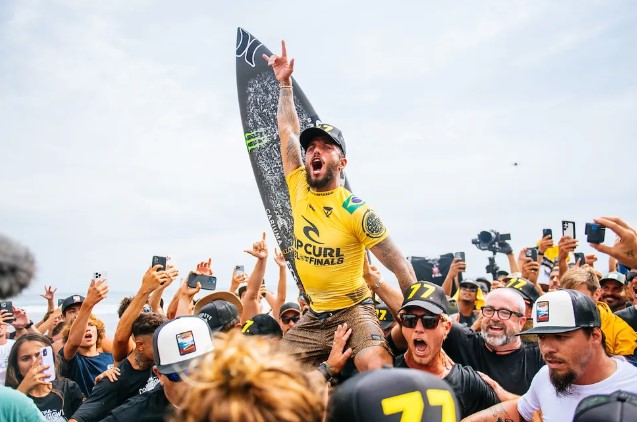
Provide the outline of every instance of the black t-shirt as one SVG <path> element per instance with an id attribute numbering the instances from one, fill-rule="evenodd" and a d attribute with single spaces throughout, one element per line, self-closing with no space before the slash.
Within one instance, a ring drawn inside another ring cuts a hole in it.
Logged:
<path id="1" fill-rule="evenodd" d="M 47 396 L 41 397 L 37 397 L 29 396 L 44 416 L 45 420 L 50 421 L 64 421 L 68 420 L 82 403 L 84 399 L 84 395 L 78 385 L 74 382 L 65 378 L 60 378 L 52 381 L 53 389 Z"/>
<path id="2" fill-rule="evenodd" d="M 169 413 L 170 403 L 166 397 L 163 388 L 158 384 L 154 389 L 133 397 L 120 406 L 112 410 L 110 415 L 101 422 L 128 422 L 132 421 L 137 422 L 163 422 L 165 418 Z"/>
<path id="3" fill-rule="evenodd" d="M 113 365 L 113 358 L 111 353 L 100 352 L 97 356 L 90 357 L 77 353 L 70 359 L 64 358 L 64 347 L 58 352 L 59 374 L 76 382 L 80 387 L 86 396 L 90 395 L 95 383 L 95 378 Z"/>
<path id="4" fill-rule="evenodd" d="M 458 322 L 462 325 L 466 326 L 471 327 L 473 324 L 478 318 L 478 313 L 474 312 L 473 311 L 471 315 L 467 317 L 459 313 L 458 316 Z"/>
<path id="5" fill-rule="evenodd" d="M 156 376 L 152 373 L 152 369 L 138 370 L 134 369 L 128 359 L 124 359 L 119 365 L 120 373 L 117 380 L 112 382 L 107 378 L 103 379 L 95 385 L 90 396 L 74 414 L 73 418 L 81 422 L 97 421 L 107 416 L 110 411 L 124 403 L 127 399 L 153 389 L 159 382 Z"/>
<path id="6" fill-rule="evenodd" d="M 500 402 L 495 393 L 482 379 L 473 369 L 456 363 L 447 375 L 443 378 L 452 388 L 455 394 L 462 412 L 461 419 L 492 406 Z M 403 354 L 395 358 L 394 363 L 394 367 L 409 368 L 405 360 L 405 355 Z"/>
<path id="7" fill-rule="evenodd" d="M 630 306 L 614 313 L 618 316 L 622 319 L 637 332 L 637 310 L 635 306 Z"/>
<path id="8" fill-rule="evenodd" d="M 544 364 L 538 345 L 534 343 L 523 343 L 519 350 L 506 354 L 497 354 L 486 347 L 484 340 L 480 335 L 469 328 L 454 323 L 447 338 L 443 344 L 443 349 L 453 361 L 471 367 L 477 371 L 483 372 L 501 385 L 505 390 L 518 395 L 522 395 L 527 392 L 535 375 Z"/>

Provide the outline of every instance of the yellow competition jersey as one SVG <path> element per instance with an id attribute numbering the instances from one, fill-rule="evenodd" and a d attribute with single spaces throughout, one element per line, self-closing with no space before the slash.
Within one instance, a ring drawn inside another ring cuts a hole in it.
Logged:
<path id="1" fill-rule="evenodd" d="M 371 248 L 388 237 L 388 233 L 379 217 L 366 203 L 341 186 L 329 192 L 315 192 L 310 189 L 306 179 L 306 169 L 302 166 L 289 174 L 287 178 L 294 224 L 294 236 L 293 245 L 296 268 L 314 311 L 321 312 L 347 308 L 371 296 L 363 277 L 363 269 L 365 248 Z"/>

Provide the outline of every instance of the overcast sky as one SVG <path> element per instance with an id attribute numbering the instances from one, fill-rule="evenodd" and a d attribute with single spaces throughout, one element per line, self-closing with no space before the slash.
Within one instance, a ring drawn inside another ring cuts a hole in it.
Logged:
<path id="1" fill-rule="evenodd" d="M 153 255 L 172 255 L 184 275 L 196 262 L 210 256 L 223 287 L 236 263 L 252 269 L 253 259 L 242 252 L 266 230 L 272 247 L 274 242 L 255 183 L 244 142 L 237 100 L 234 52 L 237 26 L 243 27 L 276 52 L 285 38 L 290 56 L 296 58 L 295 76 L 322 119 L 342 129 L 348 146 L 348 175 L 353 191 L 376 209 L 405 255 L 425 256 L 465 250 L 471 275 L 483 274 L 488 255 L 469 243 L 481 229 L 511 232 L 514 249 L 533 245 L 545 227 L 559 234 L 561 219 L 576 220 L 578 237 L 584 238 L 584 223 L 600 215 L 618 215 L 637 225 L 633 163 L 637 149 L 637 4 L 632 1 L 453 1 L 358 2 L 324 1 L 305 6 L 303 2 L 123 1 L 34 1 L 0 0 L 0 231 L 33 248 L 40 269 L 32 287 L 39 292 L 45 283 L 83 292 L 92 271 L 106 271 L 115 290 L 135 290 Z M 277 273 L 271 260 L 267 281 L 273 289 Z"/>

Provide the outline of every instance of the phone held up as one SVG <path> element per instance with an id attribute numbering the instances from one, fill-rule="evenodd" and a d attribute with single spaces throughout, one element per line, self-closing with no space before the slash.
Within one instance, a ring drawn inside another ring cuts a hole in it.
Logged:
<path id="1" fill-rule="evenodd" d="M 605 226 L 597 223 L 586 223 L 585 228 L 585 233 L 587 236 L 587 242 L 596 244 L 603 243 L 605 239 Z"/>
<path id="2" fill-rule="evenodd" d="M 465 262 L 465 253 L 463 252 L 457 252 L 455 253 L 454 254 L 454 258 L 458 258 L 461 259 L 462 262 Z"/>
<path id="3" fill-rule="evenodd" d="M 187 285 L 191 288 L 196 288 L 198 282 L 201 284 L 201 288 L 205 290 L 216 290 L 216 284 L 217 280 L 215 276 L 211 276 L 200 274 L 196 274 L 192 272 L 189 273 Z"/>
<path id="4" fill-rule="evenodd" d="M 584 253 L 578 252 L 579 253 L 574 253 L 574 260 L 575 264 L 577 264 L 579 259 L 579 265 L 581 266 L 585 264 L 586 264 L 585 257 Z"/>
<path id="5" fill-rule="evenodd" d="M 548 237 L 552 239 L 552 229 L 548 228 L 549 229 L 545 228 L 543 231 L 542 238 Z"/>
<path id="6" fill-rule="evenodd" d="M 167 257 L 155 256 L 153 256 L 152 261 L 151 267 L 153 267 L 157 265 L 161 265 L 161 268 L 159 268 L 159 271 L 165 271 L 167 267 L 166 268 L 167 261 Z"/>
<path id="7" fill-rule="evenodd" d="M 531 258 L 533 261 L 537 261 L 538 255 L 538 248 L 534 247 L 530 247 L 526 249 L 525 255 L 527 258 Z"/>
<path id="8" fill-rule="evenodd" d="M 52 382 L 55 378 L 55 367 L 53 351 L 51 346 L 46 346 L 40 350 L 40 354 L 42 365 L 47 365 L 50 367 L 45 371 L 50 374 L 49 377 L 42 379 L 46 382 Z"/>
<path id="9" fill-rule="evenodd" d="M 572 239 L 576 239 L 575 230 L 575 222 L 571 221 L 562 221 L 562 235 L 571 237 Z"/>
<path id="10" fill-rule="evenodd" d="M 6 311 L 6 313 L 13 314 L 13 308 L 12 301 L 0 301 L 0 311 Z M 5 320 L 6 323 L 11 323 L 15 322 L 15 317 L 9 320 Z"/>
<path id="11" fill-rule="evenodd" d="M 234 270 L 235 274 L 236 275 L 243 274 L 245 273 L 243 265 L 236 265 Z"/>

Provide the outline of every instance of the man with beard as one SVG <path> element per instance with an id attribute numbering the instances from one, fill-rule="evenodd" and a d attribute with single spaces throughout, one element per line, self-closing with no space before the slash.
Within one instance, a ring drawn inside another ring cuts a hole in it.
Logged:
<path id="1" fill-rule="evenodd" d="M 448 334 L 452 324 L 448 316 L 448 304 L 446 296 L 442 288 L 432 283 L 422 281 L 412 285 L 405 293 L 403 305 L 400 309 L 398 315 L 402 333 L 407 343 L 407 352 L 395 358 L 394 366 L 421 370 L 436 375 L 448 383 L 454 391 L 461 409 L 462 416 L 466 416 L 499 402 L 498 398 L 492 389 L 482 380 L 477 372 L 471 368 L 455 363 L 449 367 L 442 345 L 444 339 Z"/>
<path id="2" fill-rule="evenodd" d="M 525 314 L 525 303 L 523 297 L 512 288 L 502 288 L 491 291 L 486 297 L 484 305 L 481 310 L 482 316 L 480 333 L 454 323 L 442 347 L 453 361 L 466 365 L 489 376 L 505 390 L 511 393 L 519 395 L 524 394 L 530 386 L 533 378 L 544 364 L 537 344 L 522 342 L 519 336 L 526 322 Z"/>
<path id="3" fill-rule="evenodd" d="M 605 302 L 610 308 L 613 313 L 626 308 L 627 299 L 625 291 L 626 279 L 625 275 L 615 271 L 607 273 L 599 282 L 601 287 L 601 301 Z"/>
<path id="4" fill-rule="evenodd" d="M 288 60 L 284 41 L 281 55 L 263 56 L 273 70 L 280 87 L 279 101 L 277 117 L 283 169 L 290 194 L 290 202 L 294 224 L 294 238 L 293 245 L 295 262 L 310 309 L 286 334 L 281 343 L 294 355 L 312 366 L 326 360 L 330 352 L 333 334 L 338 326 L 347 323 L 353 333 L 349 341 L 353 350 L 354 362 L 359 371 L 374 369 L 391 363 L 391 357 L 375 312 L 369 289 L 363 278 L 363 266 L 366 247 L 370 250 L 386 268 L 393 272 L 404 291 L 417 280 L 412 267 L 391 239 L 380 218 L 365 202 L 340 185 L 341 175 L 347 163 L 345 141 L 339 129 L 325 123 L 300 131 L 300 122 L 295 108 L 292 81 L 294 59 Z M 301 148 L 305 151 L 305 162 L 302 157 Z"/>
<path id="5" fill-rule="evenodd" d="M 578 403 L 584 398 L 596 394 L 606 394 L 620 389 L 632 393 L 637 393 L 637 386 L 634 381 L 637 376 L 637 369 L 625 361 L 609 357 L 605 349 L 600 316 L 595 304 L 589 297 L 577 291 L 571 290 L 562 290 L 548 293 L 540 297 L 534 306 L 533 311 L 535 324 L 531 332 L 538 335 L 539 346 L 546 364 L 534 378 L 529 391 L 521 397 L 501 403 L 469 417 L 465 421 L 493 421 L 504 420 L 514 422 L 531 419 L 534 412 L 540 410 L 544 421 L 559 421 L 572 420 Z"/>

